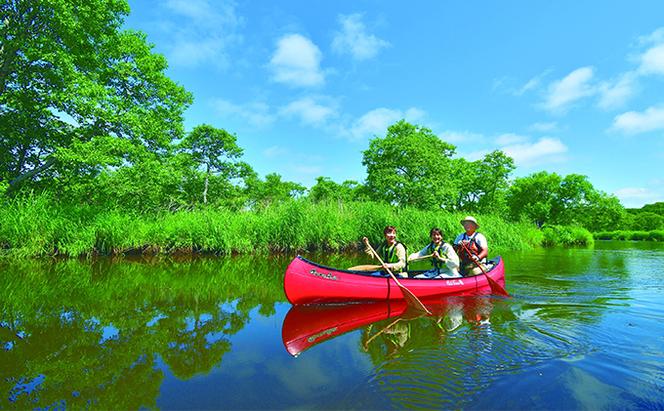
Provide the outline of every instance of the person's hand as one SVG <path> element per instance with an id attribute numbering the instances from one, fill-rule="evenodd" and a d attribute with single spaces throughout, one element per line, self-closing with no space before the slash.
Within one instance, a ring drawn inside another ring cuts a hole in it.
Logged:
<path id="1" fill-rule="evenodd" d="M 439 255 L 438 251 L 434 251 L 432 254 L 433 258 L 440 260 L 441 260 L 441 256 Z"/>
<path id="2" fill-rule="evenodd" d="M 480 260 L 479 259 L 477 255 L 473 255 L 471 256 L 472 260 L 476 261 Z"/>
<path id="3" fill-rule="evenodd" d="M 389 270 L 389 268 L 387 264 L 385 263 L 382 264 L 383 269 L 387 270 L 385 271 Z"/>
<path id="4" fill-rule="evenodd" d="M 366 236 L 362 238 L 362 242 L 366 245 L 368 245 L 369 241 L 367 237 Z"/>

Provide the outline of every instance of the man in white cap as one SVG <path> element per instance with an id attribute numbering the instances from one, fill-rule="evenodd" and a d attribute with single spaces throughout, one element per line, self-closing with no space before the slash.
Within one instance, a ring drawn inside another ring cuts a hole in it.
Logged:
<path id="1" fill-rule="evenodd" d="M 457 236 L 454 242 L 454 247 L 460 258 L 462 272 L 467 276 L 480 274 L 482 271 L 475 262 L 482 264 L 486 263 L 486 258 L 488 254 L 488 244 L 485 236 L 477 232 L 479 225 L 474 217 L 468 216 L 461 220 L 461 223 L 464 228 L 465 232 Z M 469 254 L 466 249 L 470 251 Z"/>

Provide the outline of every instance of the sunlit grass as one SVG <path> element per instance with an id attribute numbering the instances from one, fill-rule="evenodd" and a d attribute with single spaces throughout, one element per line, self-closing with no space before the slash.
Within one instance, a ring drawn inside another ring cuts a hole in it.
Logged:
<path id="1" fill-rule="evenodd" d="M 433 227 L 441 228 L 447 241 L 451 242 L 462 229 L 459 222 L 464 215 L 439 211 L 427 211 L 411 208 L 395 208 L 388 205 L 368 202 L 313 204 L 305 200 L 293 201 L 271 206 L 263 210 L 238 212 L 221 209 L 208 209 L 156 214 L 144 214 L 122 210 L 94 209 L 88 206 L 54 204 L 41 195 L 6 202 L 0 209 L 0 245 L 5 255 L 22 256 L 78 256 L 136 254 L 180 254 L 205 253 L 221 255 L 327 251 L 333 252 L 355 250 L 360 247 L 360 239 L 366 235 L 374 244 L 382 240 L 382 230 L 387 225 L 397 226 L 399 239 L 412 251 L 429 243 L 428 232 Z M 493 252 L 530 249 L 542 245 L 592 245 L 592 235 L 584 228 L 559 226 L 538 230 L 534 225 L 524 222 L 510 222 L 498 216 L 476 215 L 481 225 L 480 231 L 488 238 Z"/>

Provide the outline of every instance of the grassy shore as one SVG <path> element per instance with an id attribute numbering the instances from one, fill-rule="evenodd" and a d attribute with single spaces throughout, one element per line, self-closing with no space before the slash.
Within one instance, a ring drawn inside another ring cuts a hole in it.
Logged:
<path id="1" fill-rule="evenodd" d="M 639 231 L 623 230 L 617 230 L 615 231 L 605 231 L 593 233 L 593 237 L 598 240 L 612 240 L 635 241 L 664 241 L 664 230 Z"/>
<path id="2" fill-rule="evenodd" d="M 88 256 L 92 255 L 204 253 L 223 254 L 252 253 L 291 253 L 307 251 L 345 251 L 359 248 L 361 237 L 366 235 L 375 243 L 381 240 L 383 226 L 391 225 L 397 226 L 399 239 L 412 250 L 428 243 L 428 230 L 436 225 L 442 229 L 448 242 L 462 230 L 459 221 L 463 216 L 459 214 L 405 208 L 399 209 L 383 204 L 364 202 L 340 204 L 315 204 L 305 201 L 294 201 L 269 207 L 260 211 L 233 211 L 212 209 L 144 214 L 119 210 L 105 210 L 79 205 L 60 205 L 40 195 L 28 198 L 8 201 L 0 206 L 0 246 L 4 255 L 23 256 Z M 562 227 L 540 230 L 526 222 L 509 222 L 497 216 L 479 215 L 480 231 L 486 235 L 494 252 L 505 250 L 522 250 L 544 245 L 572 245 L 592 243 L 592 236 L 584 229 Z"/>

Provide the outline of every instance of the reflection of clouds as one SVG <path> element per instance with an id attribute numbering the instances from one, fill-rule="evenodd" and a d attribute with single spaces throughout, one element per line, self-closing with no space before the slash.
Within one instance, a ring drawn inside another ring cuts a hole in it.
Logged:
<path id="1" fill-rule="evenodd" d="M 570 392 L 577 402 L 574 408 L 579 409 L 610 409 L 623 408 L 620 404 L 622 403 L 620 392 L 622 391 L 615 387 L 602 382 L 587 372 L 578 368 L 571 368 L 568 372 L 562 375 L 560 379 L 563 384 Z"/>

